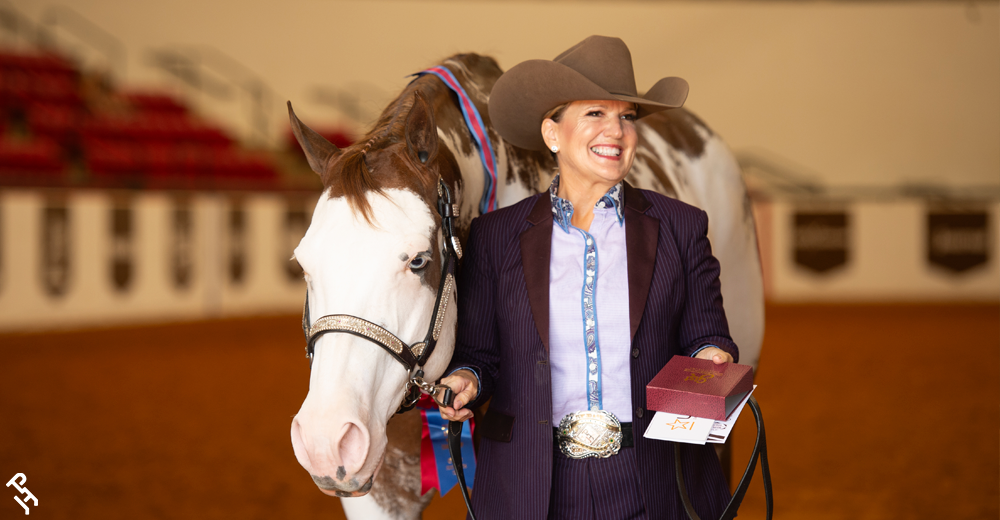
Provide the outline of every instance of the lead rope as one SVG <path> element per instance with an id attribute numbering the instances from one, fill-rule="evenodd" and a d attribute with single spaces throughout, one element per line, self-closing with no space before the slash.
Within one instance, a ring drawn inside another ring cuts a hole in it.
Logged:
<path id="1" fill-rule="evenodd" d="M 477 520 L 471 504 L 470 495 L 466 483 L 464 473 L 464 466 L 461 451 L 461 437 L 464 423 L 459 421 L 449 421 L 448 426 L 448 441 L 449 449 L 462 495 L 466 505 L 471 520 Z M 449 407 L 451 404 L 451 400 L 449 400 Z"/>
<path id="2" fill-rule="evenodd" d="M 731 520 L 735 518 L 739 507 L 752 479 L 758 458 L 760 458 L 766 505 L 766 519 L 771 520 L 773 512 L 773 494 L 766 450 L 766 440 L 763 420 L 760 408 L 755 398 L 751 396 L 748 403 L 753 413 L 757 429 L 757 436 L 750 460 L 742 478 L 728 505 L 721 516 L 721 520 Z M 675 467 L 678 489 L 683 506 L 690 520 L 701 520 L 699 516 L 695 511 L 688 495 L 683 475 L 680 454 L 680 444 L 674 442 Z"/>

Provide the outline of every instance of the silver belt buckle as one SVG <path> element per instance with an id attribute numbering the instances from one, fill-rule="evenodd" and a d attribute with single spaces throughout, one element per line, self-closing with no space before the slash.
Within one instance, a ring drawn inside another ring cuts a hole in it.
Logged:
<path id="1" fill-rule="evenodd" d="M 606 458 L 618 453 L 621 447 L 622 437 L 621 425 L 618 419 L 610 412 L 605 410 L 592 410 L 572 413 L 562 418 L 557 431 L 559 448 L 563 454 L 570 458 L 579 459 L 590 457 L 597 457 Z"/>

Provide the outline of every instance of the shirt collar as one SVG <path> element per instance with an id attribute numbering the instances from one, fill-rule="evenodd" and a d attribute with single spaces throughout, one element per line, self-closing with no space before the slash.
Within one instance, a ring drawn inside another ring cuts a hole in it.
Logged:
<path id="1" fill-rule="evenodd" d="M 571 218 L 574 210 L 571 202 L 558 196 L 558 190 L 560 178 L 557 174 L 551 183 L 549 191 L 554 221 L 568 234 L 571 223 Z M 624 195 L 623 182 L 619 182 L 605 193 L 595 205 L 596 210 L 611 207 L 615 209 L 619 225 L 624 223 L 623 212 L 624 205 L 623 200 Z"/>

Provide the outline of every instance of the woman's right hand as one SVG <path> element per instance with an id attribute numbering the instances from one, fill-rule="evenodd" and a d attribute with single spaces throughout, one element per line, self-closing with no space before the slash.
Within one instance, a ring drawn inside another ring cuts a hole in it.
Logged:
<path id="1" fill-rule="evenodd" d="M 473 416 L 473 412 L 469 409 L 465 409 L 464 406 L 473 400 L 478 394 L 478 381 L 475 375 L 470 371 L 466 369 L 461 369 L 442 379 L 440 384 L 444 384 L 451 388 L 454 394 L 453 406 L 449 407 L 438 407 L 443 418 L 452 421 L 457 421 L 464 422 Z"/>

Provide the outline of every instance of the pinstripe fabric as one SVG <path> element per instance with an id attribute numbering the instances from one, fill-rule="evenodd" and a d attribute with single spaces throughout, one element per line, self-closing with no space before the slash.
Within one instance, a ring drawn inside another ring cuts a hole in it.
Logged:
<path id="1" fill-rule="evenodd" d="M 606 459 L 590 458 L 579 460 L 567 458 L 558 449 L 554 449 L 553 472 L 553 481 L 560 484 L 553 486 L 548 515 L 549 520 L 596 520 L 613 519 L 644 520 L 646 517 L 638 486 L 638 469 L 634 448 L 623 448 L 618 455 Z"/>
<path id="2" fill-rule="evenodd" d="M 481 379 L 481 390 L 472 407 L 491 399 L 490 409 L 514 417 L 509 443 L 483 438 L 478 455 L 473 504 L 480 519 L 546 519 L 553 482 L 552 394 L 548 355 L 548 267 L 552 220 L 547 193 L 480 217 L 473 221 L 459 283 L 459 327 L 452 367 L 471 367 Z M 651 192 L 636 190 L 626 183 L 625 194 L 630 320 L 632 334 L 631 389 L 639 494 L 649 520 L 682 520 L 686 518 L 676 494 L 672 443 L 642 438 L 653 414 L 645 411 L 645 386 L 674 354 L 688 355 L 704 344 L 714 344 L 738 357 L 737 347 L 730 339 L 718 281 L 719 265 L 711 254 L 707 235 L 707 215 L 702 210 Z M 695 508 L 704 519 L 717 518 L 730 496 L 712 446 L 683 445 L 681 453 L 685 476 Z"/>

